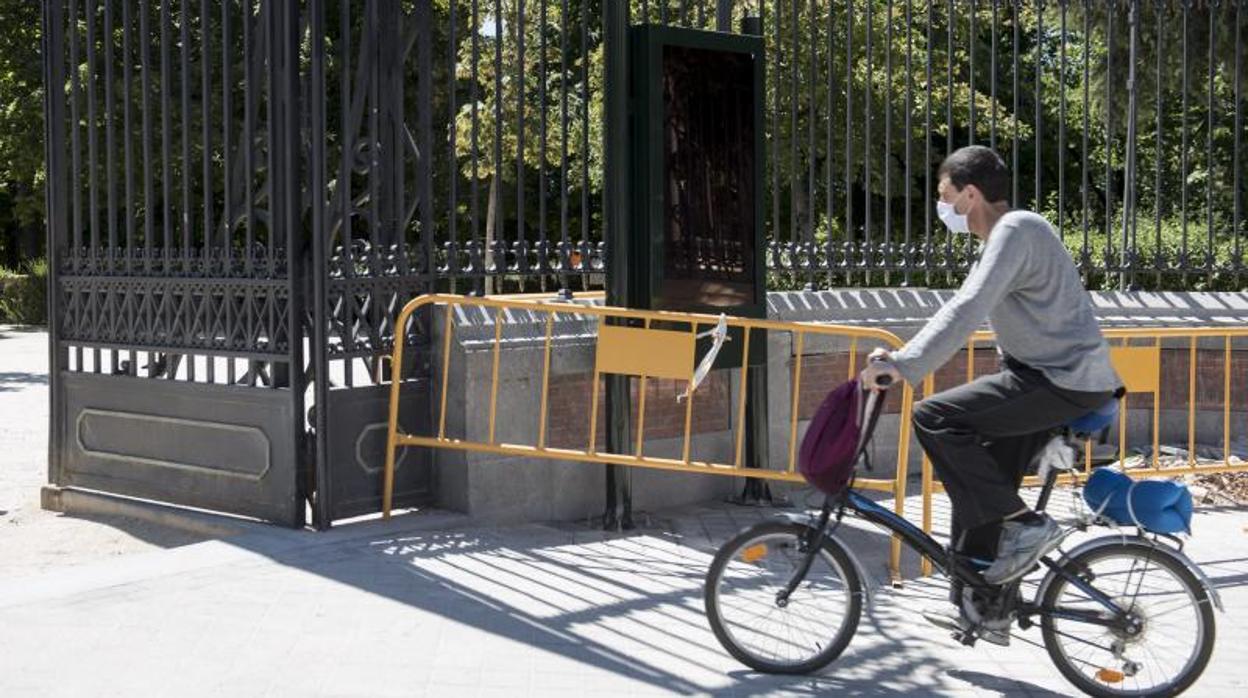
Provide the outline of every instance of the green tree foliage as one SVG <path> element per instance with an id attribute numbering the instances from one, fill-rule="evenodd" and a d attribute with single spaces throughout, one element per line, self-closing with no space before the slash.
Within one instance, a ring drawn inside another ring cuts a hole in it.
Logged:
<path id="1" fill-rule="evenodd" d="M 40 51 L 41 3 L 4 0 L 0 2 L 0 26 L 6 28 L 0 34 L 0 262 L 16 266 L 19 236 L 30 242 L 42 236 L 43 204 L 42 71 Z"/>
<path id="2" fill-rule="evenodd" d="M 734 3 L 732 28 L 747 15 L 762 15 L 767 48 L 765 218 L 772 239 L 947 244 L 947 237 L 931 213 L 933 170 L 948 151 L 970 142 L 993 144 L 1016 170 L 1017 205 L 1040 209 L 1058 223 L 1077 257 L 1093 261 L 1120 257 L 1128 117 L 1127 68 L 1137 68 L 1136 201 L 1127 242 L 1144 258 L 1185 246 L 1196 263 L 1212 252 L 1220 263 L 1235 257 L 1236 107 L 1248 113 L 1244 90 L 1235 80 L 1247 67 L 1248 11 L 1241 0 L 1142 2 L 1135 58 L 1129 52 L 1128 2 L 1065 0 L 744 0 Z M 417 115 L 431 114 L 435 237 L 525 239 L 600 238 L 603 188 L 603 0 L 431 0 L 429 32 L 419 30 L 417 2 L 402 0 L 393 19 L 404 60 L 400 77 L 406 132 L 389 148 L 409 147 L 420 138 Z M 0 15 L 7 27 L 0 48 L 0 227 L 42 226 L 42 163 L 38 4 L 0 0 Z M 358 86 L 367 8 L 386 13 L 387 3 L 354 2 L 348 5 L 326 2 L 329 184 L 334 192 L 348 184 L 361 211 L 370 202 L 368 120 L 350 134 L 354 164 L 345 183 L 335 161 L 345 142 L 340 74 L 347 67 Z M 264 210 L 268 172 L 261 156 L 254 172 L 211 178 L 215 225 L 244 223 L 237 210 L 248 186 Z M 715 0 L 629 0 L 632 18 L 711 29 L 715 23 Z M 220 161 L 222 75 L 214 66 L 209 75 L 213 163 Z M 171 9 L 171 39 L 176 45 L 185 11 L 194 37 L 201 21 L 196 3 Z M 260 155 L 268 145 L 260 133 L 252 144 L 232 130 L 232 167 L 237 171 L 248 148 Z M 428 103 L 420 103 L 418 55 L 427 43 L 433 70 Z M 202 127 L 198 81 L 192 82 L 190 131 L 197 135 Z M 201 144 L 192 136 L 188 176 L 197 195 Z M 221 56 L 220 19 L 208 18 L 209 56 Z M 340 65 L 340 41 L 352 36 L 351 64 Z M 223 217 L 225 180 L 231 180 L 234 211 Z M 233 91 L 233 120 L 242 119 L 242 87 Z M 180 183 L 184 167 L 175 151 L 169 176 Z M 180 201 L 173 190 L 171 226 L 181 225 Z M 151 105 L 165 109 L 169 101 L 154 84 Z M 181 149 L 182 124 L 173 119 L 173 149 Z M 153 31 L 159 29 L 157 3 L 147 5 Z M 241 31 L 235 20 L 231 49 L 237 57 Z M 1248 177 L 1240 176 L 1240 202 L 1247 200 Z M 150 211 L 159 235 L 163 212 Z M 1240 170 L 1248 146 L 1241 132 Z M 153 209 L 162 209 L 159 179 Z M 301 50 L 305 73 L 310 41 Z M 201 224 L 192 204 L 191 228 Z M 236 60 L 232 82 L 243 79 Z"/>

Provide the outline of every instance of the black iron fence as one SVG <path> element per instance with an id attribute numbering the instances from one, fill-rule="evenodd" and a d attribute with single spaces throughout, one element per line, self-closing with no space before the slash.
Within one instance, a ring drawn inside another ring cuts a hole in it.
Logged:
<path id="1" fill-rule="evenodd" d="M 933 171 L 947 152 L 971 142 L 998 148 L 1015 173 L 1014 203 L 1049 215 L 1093 287 L 1236 288 L 1244 286 L 1243 46 L 1248 28 L 1243 0 L 884 0 L 740 2 L 631 0 L 631 20 L 709 28 L 737 28 L 745 15 L 761 16 L 768 48 L 767 114 L 767 260 L 773 287 L 955 284 L 974 258 L 971 241 L 948 235 L 933 217 Z M 410 153 L 428 152 L 427 180 L 408 179 L 410 210 L 388 221 L 374 217 L 335 228 L 330 254 L 346 276 L 413 255 L 388 228 L 432 256 L 436 279 L 449 290 L 486 292 L 593 287 L 603 270 L 604 190 L 602 0 L 466 0 L 457 2 L 385 6 L 400 33 L 404 63 L 386 78 Z M 353 51 L 349 34 L 374 26 L 369 3 L 326 3 L 326 68 L 331 74 L 347 60 L 332 54 Z M 334 134 L 353 114 L 329 111 L 328 149 L 352 146 L 358 171 L 330 168 L 325 181 L 364 181 L 370 144 L 385 139 L 384 124 L 366 121 L 362 132 L 337 143 Z M 421 185 L 431 198 L 427 219 L 413 217 Z M 331 102 L 353 79 L 342 75 L 327 84 Z"/>
<path id="2" fill-rule="evenodd" d="M 578 291 L 602 285 L 605 249 L 604 160 L 604 3 L 624 0 L 162 0 L 58 0 L 44 3 L 48 218 L 53 291 L 53 481 L 62 482 L 71 416 L 86 409 L 58 376 L 92 373 L 102 395 L 108 379 L 162 378 L 204 405 L 201 417 L 220 407 L 193 383 L 249 388 L 260 405 L 281 404 L 293 454 L 315 453 L 317 468 L 299 471 L 298 492 L 314 500 L 319 523 L 368 508 L 370 475 L 364 456 L 385 402 L 379 390 L 398 306 L 420 292 Z M 934 170 L 945 153 L 969 142 L 991 144 L 1013 165 L 1015 203 L 1049 215 L 1093 286 L 1236 289 L 1245 285 L 1244 80 L 1248 1 L 826 0 L 630 0 L 631 20 L 727 30 L 760 15 L 766 42 L 766 259 L 773 288 L 955 284 L 974 256 L 969 239 L 948 236 L 933 217 Z M 418 349 L 428 343 L 427 317 L 405 329 Z"/>

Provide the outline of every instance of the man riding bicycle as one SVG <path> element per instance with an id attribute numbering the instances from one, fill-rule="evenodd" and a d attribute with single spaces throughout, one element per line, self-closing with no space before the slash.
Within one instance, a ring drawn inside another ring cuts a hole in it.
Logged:
<path id="1" fill-rule="evenodd" d="M 1093 313 L 1091 299 L 1070 256 L 1050 224 L 1041 215 L 1009 208 L 1010 173 L 997 152 L 982 146 L 968 146 L 949 155 L 938 169 L 938 215 L 952 233 L 973 233 L 982 243 L 981 255 L 955 296 L 903 347 L 895 351 L 876 349 L 861 378 L 870 387 L 881 374 L 916 385 L 958 352 L 986 318 L 990 321 L 1002 359 L 1002 371 L 928 397 L 915 405 L 913 419 L 916 435 L 945 487 L 954 509 L 950 544 L 961 554 L 992 561 L 982 575 L 988 583 L 1005 584 L 1018 578 L 1061 541 L 1061 530 L 1049 516 L 1031 511 L 1017 493 L 1027 467 L 1045 443 L 1050 430 L 1103 405 L 1119 393 L 1122 383 L 1111 363 L 1108 347 Z"/>

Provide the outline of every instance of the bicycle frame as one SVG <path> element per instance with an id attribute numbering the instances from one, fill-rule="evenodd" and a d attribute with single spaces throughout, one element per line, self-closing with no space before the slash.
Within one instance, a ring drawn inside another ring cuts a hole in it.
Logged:
<path id="1" fill-rule="evenodd" d="M 839 497 L 827 497 L 814 525 L 810 527 L 810 538 L 803 540 L 805 556 L 793 576 L 782 590 L 777 593 L 777 602 L 782 608 L 809 571 L 815 556 L 828 532 L 827 527 L 835 509 L 838 525 L 845 509 L 851 511 L 855 516 L 896 534 L 905 544 L 930 560 L 951 578 L 976 589 L 995 590 L 1017 586 L 1017 582 L 1002 587 L 989 584 L 966 558 L 949 555 L 940 543 L 909 521 L 851 488 Z M 1034 603 L 1021 603 L 1016 610 L 1023 619 L 1036 615 L 1059 618 L 1109 627 L 1127 625 L 1127 611 L 1083 579 L 1067 571 L 1060 565 L 1046 557 L 1040 560 L 1054 573 L 1067 580 L 1105 608 L 1110 615 L 1085 610 L 1045 609 Z M 1050 471 L 1041 496 L 1045 500 L 1056 479 L 1056 471 Z"/>

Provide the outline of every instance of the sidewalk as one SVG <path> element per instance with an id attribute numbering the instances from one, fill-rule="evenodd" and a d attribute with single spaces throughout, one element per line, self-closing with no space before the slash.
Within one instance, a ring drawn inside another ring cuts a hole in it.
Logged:
<path id="1" fill-rule="evenodd" d="M 819 676 L 780 677 L 755 674 L 725 654 L 709 630 L 702 608 L 701 583 L 716 545 L 744 526 L 772 513 L 769 509 L 713 505 L 640 516 L 643 528 L 629 534 L 607 534 L 579 524 L 482 528 L 460 516 L 435 511 L 344 526 L 322 533 L 266 528 L 243 535 L 182 545 L 168 539 L 68 568 L 45 561 L 14 572 L 0 560 L 0 696 L 370 696 L 929 695 L 1070 696 L 1074 691 L 1057 673 L 1043 649 L 1016 640 L 1011 647 L 961 647 L 919 619 L 918 609 L 946 598 L 943 581 L 916 579 L 914 556 L 906 558 L 908 582 L 898 590 L 884 584 L 887 540 L 847 519 L 841 530 L 873 576 L 874 599 L 846 653 Z M 1219 588 L 1228 612 L 1217 615 L 1218 639 L 1211 663 L 1191 696 L 1248 696 L 1248 672 L 1240 649 L 1248 644 L 1248 521 L 1243 510 L 1199 509 L 1188 551 Z M 48 526 L 74 525 L 87 537 L 116 527 L 48 514 Z M 0 377 L 13 374 L 7 345 L 0 339 Z M 6 453 L 0 467 L 10 468 L 16 457 Z M 38 450 L 43 446 L 23 439 L 22 448 Z M 0 544 L 10 524 L 0 520 Z M 1039 642 L 1035 629 L 1020 637 Z M 908 508 L 917 516 L 917 497 Z"/>
<path id="2" fill-rule="evenodd" d="M 754 674 L 727 656 L 712 637 L 702 612 L 701 581 L 716 542 L 767 511 L 717 506 L 652 520 L 650 528 L 630 535 L 611 535 L 577 526 L 528 526 L 499 529 L 472 528 L 460 517 L 434 513 L 344 527 L 325 534 L 277 530 L 191 545 L 0 584 L 0 694 L 16 696 L 141 695 L 319 696 L 782 695 L 848 694 L 857 695 L 1069 695 L 1072 689 L 1057 675 L 1043 650 L 1017 641 L 1009 648 L 962 648 L 921 622 L 916 610 L 945 597 L 943 584 L 930 580 L 908 581 L 901 590 L 882 587 L 884 538 L 854 527 L 846 535 L 876 577 L 876 596 L 847 652 L 819 677 L 777 677 Z M 1228 611 L 1218 615 L 1218 641 L 1212 662 L 1192 695 L 1242 696 L 1248 693 L 1248 673 L 1237 650 L 1248 642 L 1244 610 L 1248 603 L 1248 541 L 1241 513 L 1201 511 L 1191 551 L 1220 589 Z"/>

